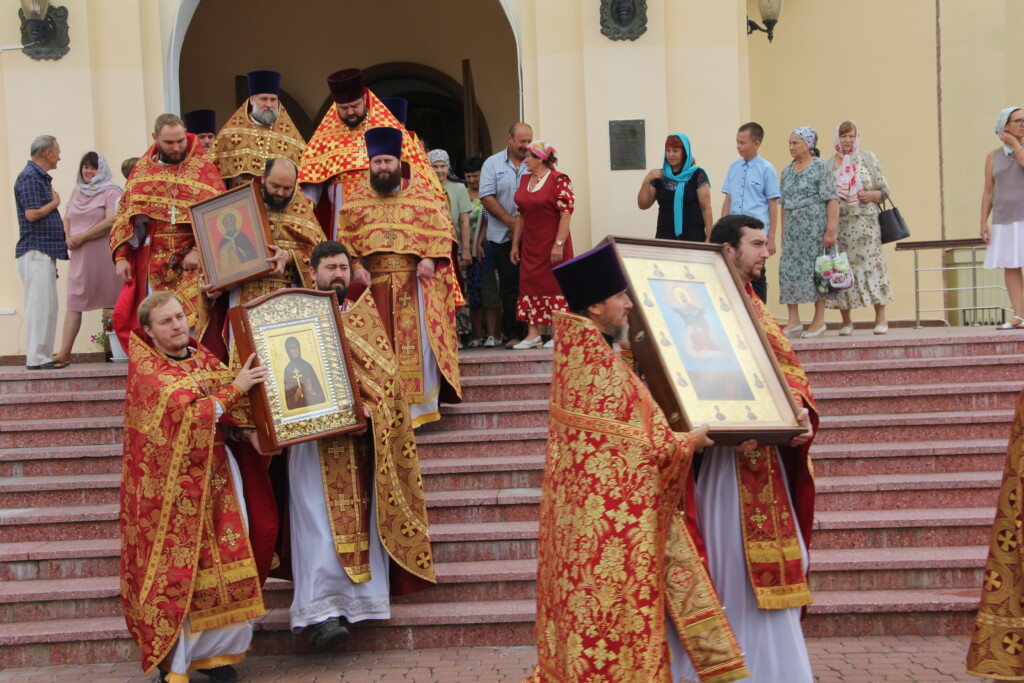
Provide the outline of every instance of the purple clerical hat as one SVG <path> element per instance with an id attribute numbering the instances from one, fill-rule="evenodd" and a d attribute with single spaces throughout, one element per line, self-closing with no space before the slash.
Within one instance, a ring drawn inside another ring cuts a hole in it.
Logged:
<path id="1" fill-rule="evenodd" d="M 368 130 L 364 133 L 367 151 L 367 155 L 369 159 L 382 155 L 389 155 L 400 159 L 403 134 L 400 129 L 389 127 L 376 127 Z"/>
<path id="2" fill-rule="evenodd" d="M 571 259 L 553 268 L 552 273 L 560 286 L 571 311 L 578 311 L 605 300 L 627 289 L 627 281 L 619 263 L 614 244 L 606 243 Z"/>
<path id="3" fill-rule="evenodd" d="M 188 112 L 183 115 L 183 118 L 187 132 L 195 134 L 217 134 L 215 111 L 210 109 L 200 109 Z"/>
<path id="4" fill-rule="evenodd" d="M 380 100 L 402 125 L 406 125 L 408 110 L 408 100 L 400 97 L 385 97 Z"/>
<path id="5" fill-rule="evenodd" d="M 259 94 L 267 94 L 280 95 L 280 90 L 281 75 L 279 72 L 267 70 L 257 70 L 248 72 L 248 81 L 249 95 L 252 96 Z"/>
<path id="6" fill-rule="evenodd" d="M 337 103 L 342 104 L 352 102 L 361 98 L 364 94 L 363 75 L 361 70 L 356 68 L 339 70 L 326 78 L 333 100 Z"/>

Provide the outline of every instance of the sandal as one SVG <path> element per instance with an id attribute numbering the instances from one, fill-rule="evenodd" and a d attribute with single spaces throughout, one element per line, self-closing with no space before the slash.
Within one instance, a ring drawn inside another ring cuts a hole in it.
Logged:
<path id="1" fill-rule="evenodd" d="M 26 366 L 27 370 L 54 369 L 63 369 L 69 367 L 70 364 L 62 361 L 52 360 L 48 362 L 40 365 Z"/>
<path id="2" fill-rule="evenodd" d="M 1024 317 L 1014 315 L 1014 319 L 1019 322 L 1014 323 L 1012 322 L 1006 322 L 996 327 L 997 331 L 998 330 L 1024 329 Z"/>

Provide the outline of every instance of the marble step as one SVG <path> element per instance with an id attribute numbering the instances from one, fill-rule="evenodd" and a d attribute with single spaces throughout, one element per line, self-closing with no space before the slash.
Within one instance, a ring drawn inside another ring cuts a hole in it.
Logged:
<path id="1" fill-rule="evenodd" d="M 1002 472 L 1007 446 L 1007 435 L 1001 438 L 954 441 L 944 440 L 919 440 L 903 443 L 880 442 L 874 443 L 856 443 L 814 444 L 811 453 L 816 476 L 852 476 L 870 474 L 905 474 L 947 472 Z"/>
<path id="2" fill-rule="evenodd" d="M 814 388 L 814 398 L 822 415 L 891 414 L 904 414 L 924 412 L 942 412 L 994 410 L 1012 410 L 1021 391 L 1020 382 L 1004 381 L 1000 382 L 954 383 L 927 384 L 895 386 L 851 387 L 832 387 Z"/>
<path id="3" fill-rule="evenodd" d="M 54 448 L 46 446 L 0 449 L 0 477 L 63 475 L 84 475 L 120 472 L 122 455 L 122 442 L 112 443 L 65 446 Z"/>
<path id="4" fill-rule="evenodd" d="M 127 363 L 94 363 L 77 365 L 61 370 L 44 370 L 30 371 L 21 366 L 0 366 L 0 395 L 28 393 L 47 393 L 62 392 L 68 394 L 89 394 L 93 392 L 111 390 L 124 390 L 127 376 Z"/>
<path id="5" fill-rule="evenodd" d="M 819 549 L 973 546 L 988 545 L 996 508 L 992 506 L 981 508 L 961 508 L 949 506 L 921 509 L 816 511 L 812 534 L 812 548 Z"/>
<path id="6" fill-rule="evenodd" d="M 988 355 L 950 358 L 873 359 L 850 361 L 803 362 L 803 366 L 808 374 L 812 387 L 854 387 L 884 384 L 888 386 L 933 383 L 962 383 L 1007 381 L 1022 383 L 1024 379 L 1024 366 L 1014 356 Z"/>
<path id="7" fill-rule="evenodd" d="M 994 511 L 998 502 L 1001 472 L 944 472 L 938 473 L 885 474 L 829 477 L 816 477 L 816 485 L 815 512 L 872 510 L 921 509 L 946 507 L 971 508 L 988 508 Z"/>
<path id="8" fill-rule="evenodd" d="M 794 340 L 794 347 L 802 362 L 839 362 L 844 361 L 925 358 L 944 358 L 952 365 L 961 357 L 983 355 L 1019 356 L 1024 353 L 1024 335 L 1013 336 L 1005 331 L 988 330 L 983 332 L 977 328 L 947 328 L 926 334 L 916 331 L 892 328 L 889 335 L 873 335 L 870 330 L 857 329 L 852 337 L 838 337 L 835 330 L 829 330 L 823 338 Z"/>
<path id="9" fill-rule="evenodd" d="M 923 440 L 959 440 L 1008 438 L 1013 416 L 1013 410 L 982 410 L 967 412 L 935 412 L 857 415 L 826 415 L 820 418 L 819 431 L 813 445 L 871 443 L 881 442 L 908 443 Z"/>
<path id="10" fill-rule="evenodd" d="M 123 415 L 125 393 L 123 388 L 83 392 L 64 392 L 60 391 L 11 394 L 4 394 L 0 402 L 0 422 L 13 420 L 58 421 L 68 418 L 91 418 Z"/>

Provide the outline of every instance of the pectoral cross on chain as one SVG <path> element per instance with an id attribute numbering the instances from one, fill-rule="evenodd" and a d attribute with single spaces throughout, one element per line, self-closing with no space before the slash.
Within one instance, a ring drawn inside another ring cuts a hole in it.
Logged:
<path id="1" fill-rule="evenodd" d="M 178 214 L 178 209 L 176 205 L 172 205 L 170 212 L 170 226 L 175 226 Z"/>

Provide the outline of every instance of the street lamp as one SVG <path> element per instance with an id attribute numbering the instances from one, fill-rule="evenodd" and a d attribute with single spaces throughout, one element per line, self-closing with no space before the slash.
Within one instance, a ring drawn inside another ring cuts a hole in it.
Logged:
<path id="1" fill-rule="evenodd" d="M 21 20 L 21 38 L 23 53 L 36 60 L 47 59 L 59 59 L 69 51 L 69 41 L 67 18 L 69 13 L 65 7 L 51 6 L 49 0 L 21 0 L 21 9 L 19 13 Z"/>
<path id="2" fill-rule="evenodd" d="M 778 22 L 783 0 L 758 0 L 758 8 L 761 18 L 764 23 L 764 28 L 751 19 L 747 18 L 747 34 L 749 35 L 756 31 L 761 31 L 767 33 L 768 40 L 772 43 L 774 27 Z"/>

